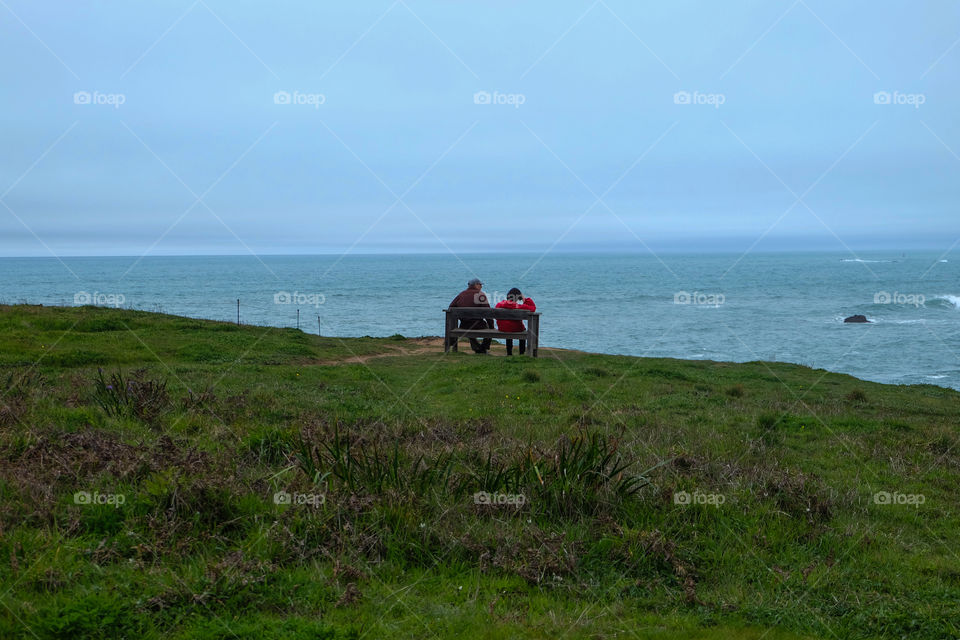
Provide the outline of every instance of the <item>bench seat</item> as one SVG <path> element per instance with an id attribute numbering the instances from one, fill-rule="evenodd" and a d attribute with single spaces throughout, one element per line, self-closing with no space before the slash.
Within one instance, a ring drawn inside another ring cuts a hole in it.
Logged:
<path id="1" fill-rule="evenodd" d="M 468 337 L 481 338 L 515 339 L 524 340 L 528 340 L 527 331 L 519 332 L 506 332 L 488 329 L 484 330 L 476 329 L 462 329 L 458 328 L 450 331 L 450 337 L 455 336 L 459 338 L 470 338 Z"/>

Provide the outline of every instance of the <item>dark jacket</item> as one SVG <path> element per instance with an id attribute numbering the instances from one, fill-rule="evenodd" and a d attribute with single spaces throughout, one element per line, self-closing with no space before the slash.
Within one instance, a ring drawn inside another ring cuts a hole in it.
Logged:
<path id="1" fill-rule="evenodd" d="M 449 305 L 451 307 L 484 307 L 489 308 L 490 306 L 485 293 L 469 287 L 457 295 Z M 481 319 L 460 319 L 460 328 L 471 329 L 492 329 L 496 327 L 493 319 Z"/>

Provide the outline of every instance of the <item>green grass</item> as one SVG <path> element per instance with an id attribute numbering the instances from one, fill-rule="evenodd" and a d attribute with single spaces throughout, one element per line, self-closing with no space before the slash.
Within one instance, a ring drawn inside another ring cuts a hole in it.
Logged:
<path id="1" fill-rule="evenodd" d="M 895 387 L 784 363 L 725 363 L 636 358 L 544 350 L 540 359 L 445 354 L 403 337 L 340 339 L 125 310 L 1 306 L 0 322 L 0 638 L 379 638 L 384 637 L 785 639 L 810 638 L 945 638 L 960 635 L 960 562 L 956 489 L 960 484 L 960 393 L 933 386 Z"/>

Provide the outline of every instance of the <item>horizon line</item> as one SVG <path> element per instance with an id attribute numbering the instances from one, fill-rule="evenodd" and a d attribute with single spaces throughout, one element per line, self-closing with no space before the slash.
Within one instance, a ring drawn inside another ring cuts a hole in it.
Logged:
<path id="1" fill-rule="evenodd" d="M 450 251 L 414 251 L 298 252 L 185 253 L 154 254 L 150 255 L 118 253 L 96 254 L 71 254 L 53 255 L 27 254 L 16 255 L 0 254 L 0 259 L 48 259 L 53 260 L 83 258 L 122 258 L 145 259 L 151 258 L 224 257 L 324 257 L 417 256 L 541 255 L 542 251 L 530 250 L 492 250 Z M 859 247 L 853 250 L 841 248 L 836 249 L 816 248 L 772 248 L 759 251 L 745 251 L 741 249 L 683 249 L 675 248 L 635 251 L 620 249 L 588 249 L 553 251 L 547 253 L 554 255 L 643 255 L 654 257 L 659 253 L 698 255 L 740 254 L 748 253 L 757 255 L 789 253 L 810 253 L 855 255 L 855 252 L 880 252 L 905 255 L 910 252 L 930 252 L 943 251 L 942 247 Z"/>

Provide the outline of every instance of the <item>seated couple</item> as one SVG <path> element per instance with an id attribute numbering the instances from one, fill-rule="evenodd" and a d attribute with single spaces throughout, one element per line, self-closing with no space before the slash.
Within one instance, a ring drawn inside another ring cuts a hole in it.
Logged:
<path id="1" fill-rule="evenodd" d="M 478 278 L 473 278 L 468 283 L 466 289 L 456 296 L 449 306 L 454 307 L 490 307 L 486 294 L 482 290 L 483 284 Z M 493 329 L 497 328 L 502 332 L 524 332 L 525 328 L 522 321 L 508 319 L 496 321 L 496 327 L 493 319 L 460 319 L 460 328 L 467 329 Z M 511 288 L 505 299 L 496 304 L 497 309 L 519 309 L 531 311 L 536 311 L 536 305 L 530 297 L 525 298 L 518 288 Z M 479 354 L 487 353 L 492 342 L 492 338 L 485 338 L 481 340 L 474 338 L 469 338 L 472 350 Z M 513 352 L 513 339 L 506 339 L 506 346 L 507 355 L 511 356 Z M 519 340 L 519 354 L 524 355 L 526 347 L 526 340 Z"/>

